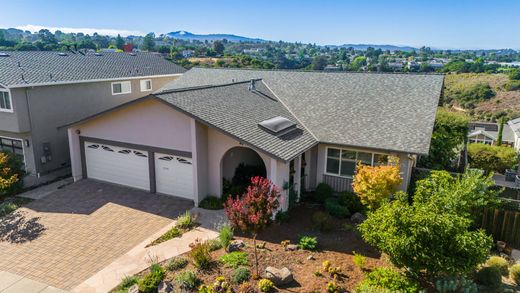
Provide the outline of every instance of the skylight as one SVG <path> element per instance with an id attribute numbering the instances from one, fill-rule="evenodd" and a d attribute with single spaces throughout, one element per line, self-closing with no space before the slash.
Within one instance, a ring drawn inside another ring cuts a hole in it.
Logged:
<path id="1" fill-rule="evenodd" d="M 259 127 L 260 126 L 269 131 L 273 133 L 278 135 L 286 133 L 290 131 L 295 128 L 296 128 L 296 124 L 290 120 L 284 117 L 278 116 L 265 120 L 259 123 Z"/>

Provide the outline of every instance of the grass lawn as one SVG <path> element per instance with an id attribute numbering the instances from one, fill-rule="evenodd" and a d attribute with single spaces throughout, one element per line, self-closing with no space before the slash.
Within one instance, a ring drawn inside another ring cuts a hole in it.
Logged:
<path id="1" fill-rule="evenodd" d="M 258 250 L 260 276 L 268 265 L 278 268 L 287 267 L 292 271 L 295 280 L 288 285 L 277 289 L 278 292 L 324 292 L 328 282 L 332 280 L 329 274 L 323 271 L 322 262 L 329 261 L 332 267 L 339 267 L 341 271 L 335 283 L 351 292 L 364 277 L 365 271 L 354 264 L 354 252 L 366 256 L 365 269 L 388 265 L 382 258 L 378 251 L 364 243 L 356 231 L 352 230 L 350 220 L 334 219 L 332 231 L 320 232 L 312 229 L 311 215 L 318 210 L 311 207 L 302 206 L 291 211 L 290 218 L 287 223 L 275 223 L 257 237 L 257 243 L 266 246 Z M 239 235 L 235 235 L 235 240 L 243 240 L 247 246 L 241 250 L 247 254 L 247 261 L 241 259 L 240 255 L 230 257 L 223 248 L 211 252 L 213 262 L 209 269 L 201 271 L 194 267 L 188 253 L 181 256 L 189 261 L 186 267 L 167 270 L 169 260 L 160 264 L 166 269 L 165 280 L 174 283 L 180 274 L 185 276 L 185 272 L 194 271 L 200 281 L 196 288 L 201 284 L 213 284 L 216 278 L 222 276 L 230 283 L 235 292 L 240 292 L 240 285 L 232 281 L 238 270 L 248 269 L 253 276 L 254 272 L 254 258 L 252 240 L 248 235 Z M 298 244 L 299 237 L 304 235 L 316 236 L 318 240 L 318 249 L 314 251 L 299 250 L 293 251 L 286 251 L 282 245 L 282 241 L 289 240 L 291 244 Z M 249 279 L 252 287 L 257 288 L 257 281 Z M 141 277 L 149 272 L 147 270 L 137 275 Z"/>

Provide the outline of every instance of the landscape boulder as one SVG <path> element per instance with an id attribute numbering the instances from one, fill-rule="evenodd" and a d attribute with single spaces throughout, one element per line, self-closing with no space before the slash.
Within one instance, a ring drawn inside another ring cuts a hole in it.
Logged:
<path id="1" fill-rule="evenodd" d="M 288 284 L 292 282 L 293 281 L 293 277 L 292 273 L 289 269 L 285 267 L 281 269 L 279 269 L 275 268 L 270 266 L 265 269 L 264 276 L 267 280 L 268 279 L 273 282 L 275 286 L 280 286 Z"/>
<path id="2" fill-rule="evenodd" d="M 366 220 L 366 216 L 358 212 L 357 212 L 353 214 L 350 219 L 351 221 L 352 222 L 356 224 L 360 224 Z"/>
<path id="3" fill-rule="evenodd" d="M 245 243 L 241 240 L 235 240 L 231 242 L 227 248 L 227 251 L 230 252 L 238 251 L 242 248 L 245 247 Z"/>
<path id="4" fill-rule="evenodd" d="M 164 281 L 163 281 L 159 284 L 158 289 L 158 293 L 173 293 L 175 288 L 175 287 L 172 283 Z"/>
<path id="5" fill-rule="evenodd" d="M 128 288 L 128 293 L 139 293 L 139 288 L 137 284 L 136 284 L 132 285 L 132 286 Z"/>
<path id="6" fill-rule="evenodd" d="M 290 251 L 294 251 L 298 250 L 298 245 L 293 244 L 289 244 L 286 246 L 286 250 Z"/>

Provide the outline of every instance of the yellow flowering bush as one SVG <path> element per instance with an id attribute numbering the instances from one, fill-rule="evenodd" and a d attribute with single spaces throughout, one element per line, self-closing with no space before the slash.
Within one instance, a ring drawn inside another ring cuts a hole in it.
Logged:
<path id="1" fill-rule="evenodd" d="M 381 203 L 397 190 L 397 187 L 401 184 L 402 179 L 399 173 L 399 163 L 397 158 L 391 157 L 388 165 L 374 166 L 369 166 L 358 163 L 357 170 L 354 178 L 353 187 L 354 191 L 359 197 L 362 203 L 371 210 L 377 209 Z"/>
<path id="2" fill-rule="evenodd" d="M 22 185 L 21 186 L 23 174 L 21 163 L 19 159 L 13 154 L 4 152 L 0 152 L 0 196 L 12 195 L 21 189 Z"/>

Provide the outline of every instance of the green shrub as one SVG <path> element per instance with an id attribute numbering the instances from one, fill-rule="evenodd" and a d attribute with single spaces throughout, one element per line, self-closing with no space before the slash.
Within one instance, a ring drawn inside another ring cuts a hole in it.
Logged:
<path id="1" fill-rule="evenodd" d="M 138 282 L 139 292 L 148 293 L 156 292 L 157 291 L 157 287 L 161 282 L 164 279 L 165 275 L 164 269 L 159 265 L 155 264 L 150 267 L 150 272 L 146 275 Z"/>
<path id="2" fill-rule="evenodd" d="M 279 223 L 285 223 L 289 222 L 290 217 L 289 215 L 289 211 L 278 211 L 275 216 L 275 221 Z"/>
<path id="3" fill-rule="evenodd" d="M 329 214 L 335 217 L 340 218 L 345 218 L 351 215 L 347 207 L 340 205 L 338 199 L 333 197 L 332 197 L 325 199 L 325 208 Z"/>
<path id="4" fill-rule="evenodd" d="M 213 210 L 218 210 L 223 209 L 223 202 L 220 198 L 213 196 L 208 196 L 202 200 L 199 204 L 199 207 L 204 209 Z"/>
<path id="5" fill-rule="evenodd" d="M 504 85 L 504 89 L 507 91 L 515 91 L 520 90 L 520 81 L 518 80 L 514 80 L 509 82 Z"/>
<path id="6" fill-rule="evenodd" d="M 169 271 L 174 271 L 182 269 L 187 266 L 188 262 L 188 260 L 183 257 L 177 256 L 178 257 L 174 257 L 167 263 L 166 268 Z"/>
<path id="7" fill-rule="evenodd" d="M 312 250 L 310 251 L 316 250 L 318 244 L 317 237 L 307 236 L 301 236 L 299 240 L 298 245 L 300 248 L 301 249 L 308 250 Z"/>
<path id="8" fill-rule="evenodd" d="M 218 239 L 212 239 L 207 241 L 209 248 L 210 252 L 213 251 L 215 251 L 219 249 L 223 248 L 221 241 Z"/>
<path id="9" fill-rule="evenodd" d="M 203 242 L 205 243 L 198 243 L 193 246 L 191 251 L 190 252 L 190 256 L 192 260 L 193 264 L 196 268 L 204 270 L 209 268 L 211 264 L 212 260 L 212 258 L 210 252 L 210 248 L 208 244 L 209 243 Z"/>
<path id="10" fill-rule="evenodd" d="M 516 264 L 512 266 L 511 265 L 510 272 L 510 278 L 518 285 L 520 285 L 520 264 Z"/>
<path id="11" fill-rule="evenodd" d="M 195 223 L 194 219 L 189 211 L 186 211 L 184 214 L 177 217 L 176 222 L 176 227 L 186 230 L 191 229 L 195 224 Z"/>
<path id="12" fill-rule="evenodd" d="M 2 151 L 0 149 L 0 199 L 5 196 L 9 196 L 14 195 L 22 191 L 23 185 L 23 177 L 25 173 L 23 169 L 23 159 L 13 153 Z"/>
<path id="13" fill-rule="evenodd" d="M 476 282 L 487 287 L 491 289 L 496 289 L 500 288 L 502 281 L 502 277 L 500 269 L 496 267 L 484 267 L 477 271 L 477 272 L 475 276 Z"/>
<path id="14" fill-rule="evenodd" d="M 184 271 L 180 273 L 175 277 L 175 281 L 178 286 L 184 289 L 192 289 L 192 290 L 196 288 L 200 281 L 195 273 L 196 272 L 191 271 L 187 270 L 189 271 Z"/>
<path id="15" fill-rule="evenodd" d="M 343 205 L 344 206 L 352 213 L 360 212 L 364 212 L 364 207 L 360 200 L 360 199 L 355 193 L 347 191 L 343 192 L 339 195 L 339 204 Z"/>
<path id="16" fill-rule="evenodd" d="M 232 227 L 228 225 L 223 225 L 219 230 L 219 239 L 221 243 L 224 248 L 227 248 L 231 242 L 232 241 L 234 232 Z"/>
<path id="17" fill-rule="evenodd" d="M 487 172 L 498 172 L 503 174 L 505 170 L 510 168 L 518 162 L 518 157 L 514 148 L 503 146 L 488 145 L 479 143 L 470 143 L 468 146 L 468 154 L 469 162 L 472 168 L 477 168 L 485 170 Z"/>
<path id="18" fill-rule="evenodd" d="M 332 196 L 333 192 L 333 191 L 332 187 L 327 184 L 322 182 L 318 184 L 315 190 L 314 197 L 317 202 L 324 203 L 326 199 Z"/>
<path id="19" fill-rule="evenodd" d="M 273 291 L 274 287 L 274 286 L 273 282 L 267 279 L 261 279 L 258 283 L 258 289 L 262 292 L 269 292 Z"/>
<path id="20" fill-rule="evenodd" d="M 364 270 L 366 265 L 366 257 L 362 255 L 355 252 L 353 252 L 354 258 L 353 256 L 353 260 L 354 264 L 362 270 Z"/>
<path id="21" fill-rule="evenodd" d="M 235 251 L 221 256 L 220 261 L 225 264 L 226 267 L 238 268 L 239 266 L 248 265 L 248 253 L 244 252 Z"/>
<path id="22" fill-rule="evenodd" d="M 126 292 L 132 286 L 136 284 L 138 284 L 140 279 L 136 276 L 128 276 L 124 277 L 119 285 L 118 284 L 117 291 Z"/>
<path id="23" fill-rule="evenodd" d="M 239 267 L 235 269 L 232 276 L 232 281 L 236 284 L 240 284 L 249 280 L 251 275 L 250 270 L 244 267 Z"/>
<path id="24" fill-rule="evenodd" d="M 507 276 L 509 274 L 509 270 L 508 268 L 509 264 L 507 260 L 501 257 L 497 256 L 492 256 L 487 260 L 485 265 L 489 267 L 494 267 L 498 268 L 503 276 Z"/>
<path id="25" fill-rule="evenodd" d="M 419 292 L 420 288 L 418 284 L 408 279 L 403 275 L 398 272 L 388 268 L 379 267 L 375 269 L 367 275 L 365 279 L 359 284 L 358 289 L 359 292 L 394 292 L 408 292 L 412 293 Z"/>
<path id="26" fill-rule="evenodd" d="M 318 230 L 321 231 L 328 231 L 332 230 L 333 222 L 332 224 L 332 219 L 330 215 L 324 212 L 320 211 L 316 212 L 312 215 L 312 224 L 313 228 Z"/>
<path id="27" fill-rule="evenodd" d="M 437 292 L 446 293 L 457 293 L 461 292 L 468 293 L 477 293 L 478 289 L 477 285 L 471 280 L 469 280 L 462 276 L 449 276 L 440 278 L 435 281 L 435 288 Z"/>
<path id="28" fill-rule="evenodd" d="M 476 103 L 483 101 L 488 100 L 495 96 L 495 92 L 492 89 L 488 83 L 482 82 L 467 87 L 455 90 L 450 93 L 452 96 L 462 107 L 471 109 Z"/>

